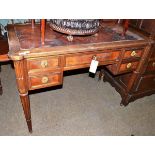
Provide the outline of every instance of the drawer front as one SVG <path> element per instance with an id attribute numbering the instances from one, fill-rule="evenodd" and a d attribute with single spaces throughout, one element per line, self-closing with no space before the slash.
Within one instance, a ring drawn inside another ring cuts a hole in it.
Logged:
<path id="1" fill-rule="evenodd" d="M 66 56 L 66 67 L 70 66 L 74 66 L 78 65 L 77 66 L 79 65 L 90 64 L 92 59 L 94 58 L 92 57 L 96 57 L 96 58 L 99 62 L 108 61 L 113 61 L 117 59 L 118 59 L 120 51 L 114 51 L 116 52 L 101 53 L 85 54 L 80 54 L 72 56 L 73 55 Z"/>
<path id="2" fill-rule="evenodd" d="M 145 73 L 155 73 L 155 60 L 153 61 L 149 61 L 148 65 L 146 69 Z"/>
<path id="3" fill-rule="evenodd" d="M 131 62 L 127 63 L 121 64 L 118 72 L 121 73 L 129 72 L 135 70 L 139 62 Z"/>
<path id="4" fill-rule="evenodd" d="M 60 65 L 60 58 L 58 57 L 44 57 L 40 58 L 32 58 L 27 60 L 27 66 L 28 70 L 35 70 L 39 69 L 54 68 L 58 68 Z"/>
<path id="5" fill-rule="evenodd" d="M 137 50 L 126 50 L 124 55 L 123 59 L 134 58 L 140 58 L 142 55 L 143 49 L 138 49 L 140 50 L 135 49 Z"/>
<path id="6" fill-rule="evenodd" d="M 107 69 L 111 71 L 114 75 L 118 74 L 131 72 L 135 70 L 137 67 L 139 62 L 138 61 L 136 62 L 122 63 L 119 67 L 118 64 L 110 65 L 106 66 Z"/>
<path id="7" fill-rule="evenodd" d="M 141 77 L 141 78 L 138 85 L 137 90 L 138 91 L 146 91 L 155 89 L 155 75 L 149 75 L 145 76 Z"/>
<path id="8" fill-rule="evenodd" d="M 42 73 L 38 74 L 40 73 L 37 74 L 29 75 L 29 88 L 30 90 L 34 89 L 47 87 L 51 86 L 58 85 L 62 84 L 63 74 L 64 73 L 58 72 L 54 72 L 49 73 L 44 73 L 40 74 Z"/>

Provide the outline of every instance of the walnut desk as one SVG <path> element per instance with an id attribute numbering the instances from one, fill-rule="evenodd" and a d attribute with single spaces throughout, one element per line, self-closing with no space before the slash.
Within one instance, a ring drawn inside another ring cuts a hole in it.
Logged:
<path id="1" fill-rule="evenodd" d="M 8 25 L 9 58 L 13 61 L 15 70 L 16 76 L 17 85 L 27 124 L 30 133 L 32 131 L 31 114 L 30 109 L 29 90 L 33 90 L 63 84 L 63 72 L 67 70 L 72 70 L 76 69 L 89 67 L 92 59 L 96 57 L 99 62 L 99 65 L 112 65 L 112 64 L 116 67 L 110 69 L 116 74 L 122 74 L 132 72 L 130 80 L 127 86 L 127 90 L 126 95 L 123 96 L 121 104 L 128 105 L 128 95 L 134 86 L 134 82 L 136 82 L 138 74 L 140 74 L 151 46 L 152 40 L 142 35 L 137 32 L 127 31 L 128 38 L 121 40 L 119 34 L 120 30 L 122 33 L 121 27 L 117 27 L 105 28 L 101 27 L 96 35 L 86 36 L 75 36 L 73 41 L 69 42 L 66 37 L 66 35 L 56 32 L 51 29 L 48 24 L 46 25 L 45 40 L 44 46 L 41 43 L 41 39 L 40 25 L 36 24 L 33 29 L 30 24 L 23 25 Z"/>

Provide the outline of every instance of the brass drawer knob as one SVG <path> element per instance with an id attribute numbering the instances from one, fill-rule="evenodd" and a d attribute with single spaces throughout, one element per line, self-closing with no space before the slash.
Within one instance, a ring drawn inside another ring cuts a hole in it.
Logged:
<path id="1" fill-rule="evenodd" d="M 97 56 L 95 54 L 92 58 L 93 60 L 97 60 Z"/>
<path id="2" fill-rule="evenodd" d="M 130 63 L 127 64 L 127 69 L 131 68 L 132 64 Z"/>
<path id="3" fill-rule="evenodd" d="M 155 67 L 155 62 L 154 63 L 153 61 L 152 66 Z"/>
<path id="4" fill-rule="evenodd" d="M 48 83 L 48 79 L 49 80 L 47 76 L 42 77 L 42 80 L 41 80 L 43 84 Z"/>
<path id="5" fill-rule="evenodd" d="M 131 54 L 131 56 L 136 56 L 137 53 L 134 51 L 132 51 Z"/>
<path id="6" fill-rule="evenodd" d="M 42 60 L 41 62 L 41 66 L 44 68 L 45 68 L 49 65 L 48 64 L 47 60 Z"/>

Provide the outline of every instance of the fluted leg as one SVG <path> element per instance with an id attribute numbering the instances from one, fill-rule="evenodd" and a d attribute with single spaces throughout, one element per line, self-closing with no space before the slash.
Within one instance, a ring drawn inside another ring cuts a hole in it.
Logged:
<path id="1" fill-rule="evenodd" d="M 28 94 L 24 95 L 20 95 L 21 102 L 23 109 L 25 117 L 27 123 L 28 129 L 31 134 L 32 130 L 32 127 L 31 116 L 30 103 Z"/>
<path id="2" fill-rule="evenodd" d="M 32 126 L 31 117 L 30 102 L 28 94 L 28 83 L 27 76 L 26 67 L 25 60 L 23 59 L 19 60 L 14 61 L 15 70 L 16 76 L 17 85 L 21 101 L 21 102 L 23 109 L 24 113 L 28 128 L 29 132 L 32 132 Z"/>

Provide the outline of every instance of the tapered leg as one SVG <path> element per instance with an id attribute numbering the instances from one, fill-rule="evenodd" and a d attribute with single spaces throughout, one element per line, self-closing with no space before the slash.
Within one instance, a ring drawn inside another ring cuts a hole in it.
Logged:
<path id="1" fill-rule="evenodd" d="M 25 117 L 27 123 L 28 129 L 31 134 L 32 130 L 32 127 L 31 116 L 30 103 L 28 94 L 24 95 L 20 95 L 21 102 L 23 109 Z"/>
<path id="2" fill-rule="evenodd" d="M 17 85 L 21 101 L 21 102 L 23 109 L 24 113 L 28 128 L 29 132 L 32 132 L 32 126 L 31 117 L 30 102 L 28 94 L 28 84 L 27 75 L 28 77 L 26 69 L 26 63 L 24 59 L 20 59 L 22 60 L 18 60 L 14 61 L 14 64 L 16 76 Z"/>

